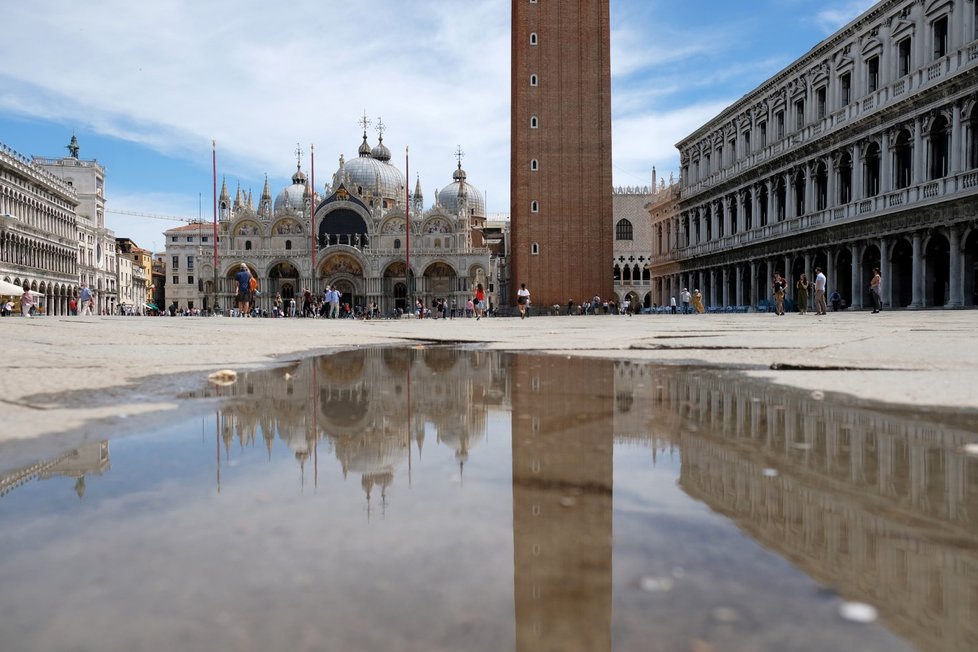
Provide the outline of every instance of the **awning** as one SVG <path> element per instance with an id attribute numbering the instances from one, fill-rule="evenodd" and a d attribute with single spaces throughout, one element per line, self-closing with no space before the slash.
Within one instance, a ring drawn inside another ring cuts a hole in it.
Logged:
<path id="1" fill-rule="evenodd" d="M 0 279 L 0 295 L 9 296 L 22 296 L 24 292 L 22 288 L 12 283 Z"/>
<path id="2" fill-rule="evenodd" d="M 142 304 L 148 309 L 153 310 L 158 310 L 157 306 L 154 304 L 146 303 Z"/>

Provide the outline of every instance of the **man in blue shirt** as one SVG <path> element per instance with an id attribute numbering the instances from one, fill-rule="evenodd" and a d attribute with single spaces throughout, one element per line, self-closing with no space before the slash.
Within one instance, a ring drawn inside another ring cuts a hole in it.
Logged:
<path id="1" fill-rule="evenodd" d="M 93 295 L 91 290 L 87 284 L 83 284 L 79 298 L 78 310 L 80 315 L 93 315 Z"/>
<path id="2" fill-rule="evenodd" d="M 240 270 L 235 276 L 238 286 L 238 290 L 236 300 L 241 316 L 250 316 L 250 288 L 251 274 L 246 264 L 241 263 Z"/>

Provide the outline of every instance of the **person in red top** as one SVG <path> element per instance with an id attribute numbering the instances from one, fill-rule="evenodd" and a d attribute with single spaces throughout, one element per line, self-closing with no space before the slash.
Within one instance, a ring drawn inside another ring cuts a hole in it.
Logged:
<path id="1" fill-rule="evenodd" d="M 480 282 L 477 286 L 475 294 L 475 311 L 477 320 L 479 320 L 484 313 L 485 307 L 485 294 L 483 286 Z"/>

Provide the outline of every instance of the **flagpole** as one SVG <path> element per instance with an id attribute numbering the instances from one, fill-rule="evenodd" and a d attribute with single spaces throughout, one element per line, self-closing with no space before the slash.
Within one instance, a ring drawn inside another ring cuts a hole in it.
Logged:
<path id="1" fill-rule="evenodd" d="M 214 251 L 213 292 L 212 313 L 216 314 L 217 308 L 218 284 L 218 237 L 217 214 L 217 196 L 216 173 L 216 141 L 212 139 L 212 160 L 213 182 L 213 243 Z"/>
<path id="2" fill-rule="evenodd" d="M 314 297 L 318 295 L 318 287 L 316 282 L 317 250 L 317 240 L 315 224 L 315 212 L 316 208 L 315 201 L 315 173 L 314 144 L 310 144 L 310 151 L 311 160 L 310 169 L 311 182 L 310 215 L 310 223 L 312 254 L 312 290 Z"/>
<path id="3" fill-rule="evenodd" d="M 408 286 L 407 291 L 407 296 L 409 304 L 406 308 L 412 313 L 414 311 L 413 288 L 413 280 L 411 272 L 410 257 L 410 210 L 409 169 L 409 147 L 405 146 L 405 179 L 406 201 L 405 211 L 406 221 L 406 278 Z"/>

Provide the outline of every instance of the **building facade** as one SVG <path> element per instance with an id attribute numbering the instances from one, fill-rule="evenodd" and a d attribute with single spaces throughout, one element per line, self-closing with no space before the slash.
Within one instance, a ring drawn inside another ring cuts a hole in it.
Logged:
<path id="1" fill-rule="evenodd" d="M 178 308 L 199 307 L 206 309 L 215 304 L 221 309 L 233 307 L 236 290 L 235 275 L 244 263 L 258 280 L 257 307 L 270 312 L 276 299 L 300 301 L 306 287 L 319 298 L 327 285 L 339 289 L 343 302 L 352 308 L 376 306 L 384 314 L 411 310 L 417 299 L 430 307 L 437 298 L 463 308 L 479 283 L 489 286 L 490 254 L 485 238 L 486 214 L 483 194 L 468 181 L 459 159 L 450 184 L 439 190 L 426 210 L 419 178 L 412 193 L 408 192 L 404 173 L 391 164 L 391 153 L 383 143 L 383 127 L 376 146 L 368 144 L 366 126 L 356 159 L 339 158 L 339 166 L 324 187 L 323 195 L 313 194 L 311 181 L 298 166 L 290 185 L 273 198 L 267 180 L 256 205 L 239 187 L 233 201 L 224 182 L 219 197 L 217 270 L 213 258 L 213 226 L 196 223 L 166 231 L 166 305 L 177 302 Z"/>
<path id="2" fill-rule="evenodd" d="M 653 300 L 651 289 L 652 273 L 651 269 L 653 236 L 652 220 L 647 207 L 661 190 L 657 185 L 656 173 L 653 167 L 651 186 L 635 187 L 618 187 L 613 190 L 613 264 L 614 293 L 611 298 L 621 307 L 627 298 L 631 312 L 652 306 Z M 585 300 L 592 297 L 582 297 L 574 300 Z"/>
<path id="3" fill-rule="evenodd" d="M 773 272 L 786 274 L 791 299 L 799 276 L 821 268 L 828 278 L 828 292 L 838 291 L 849 306 L 871 305 L 868 288 L 874 267 L 882 269 L 884 306 L 917 308 L 974 306 L 977 298 L 978 229 L 978 11 L 976 3 L 941 0 L 887 0 L 874 6 L 677 144 L 682 167 L 679 213 L 655 230 L 668 244 L 661 263 L 671 267 L 654 282 L 660 304 L 677 287 L 699 287 L 710 306 L 753 305 L 769 297 Z"/>
<path id="4" fill-rule="evenodd" d="M 70 298 L 76 294 L 78 286 L 78 268 L 76 210 L 79 200 L 76 190 L 61 179 L 10 148 L 0 144 L 0 279 L 21 287 L 27 286 L 38 295 L 36 304 L 41 314 L 68 315 Z"/>
<path id="5" fill-rule="evenodd" d="M 609 0 L 514 0 L 512 6 L 511 226 L 512 232 L 510 302 L 515 305 L 515 293 L 523 282 L 527 284 L 534 306 L 562 305 L 596 295 L 610 297 L 613 287 L 606 262 L 613 257 L 612 236 L 607 226 L 612 217 Z"/>
<path id="6" fill-rule="evenodd" d="M 61 158 L 33 157 L 33 163 L 64 182 L 75 191 L 78 202 L 76 210 L 78 284 L 87 284 L 94 293 L 97 314 L 114 314 L 118 301 L 118 272 L 116 260 L 116 243 L 113 231 L 105 227 L 105 197 L 104 193 L 105 169 L 97 160 L 79 160 L 79 148 L 76 137 L 72 136 L 68 149 L 69 156 Z"/>

